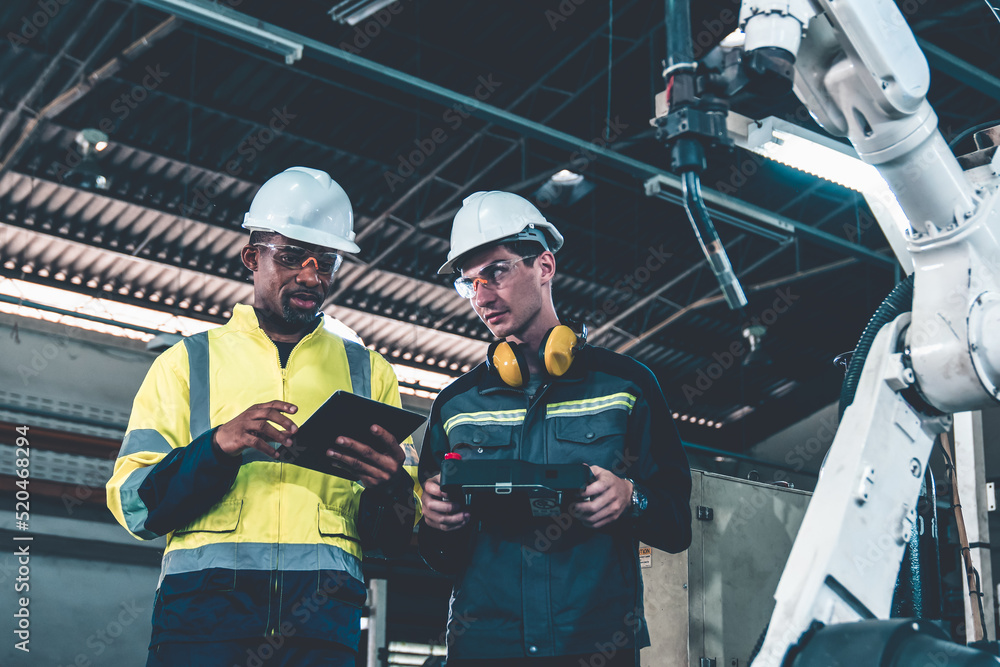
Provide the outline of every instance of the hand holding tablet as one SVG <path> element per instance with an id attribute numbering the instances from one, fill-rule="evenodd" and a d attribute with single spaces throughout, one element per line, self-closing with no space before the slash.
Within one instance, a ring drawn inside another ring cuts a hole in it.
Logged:
<path id="1" fill-rule="evenodd" d="M 425 418 L 421 415 L 344 391 L 337 391 L 296 431 L 294 445 L 278 448 L 279 458 L 284 462 L 371 485 L 385 481 L 381 472 L 396 468 L 402 461 L 402 451 L 398 443 L 404 440 L 424 422 Z"/>

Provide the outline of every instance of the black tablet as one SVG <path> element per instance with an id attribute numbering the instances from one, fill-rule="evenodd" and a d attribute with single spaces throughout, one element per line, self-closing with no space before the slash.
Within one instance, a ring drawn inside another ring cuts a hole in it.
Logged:
<path id="1" fill-rule="evenodd" d="M 356 481 L 357 476 L 336 464 L 326 453 L 331 448 L 337 449 L 335 441 L 338 437 L 343 436 L 362 442 L 378 449 L 381 442 L 370 433 L 371 426 L 376 424 L 392 433 L 400 443 L 414 432 L 426 419 L 422 415 L 344 391 L 337 391 L 299 427 L 292 446 L 279 448 L 279 460 L 285 462 Z"/>
<path id="2" fill-rule="evenodd" d="M 472 506 L 486 502 L 499 496 L 513 496 L 512 502 L 522 504 L 526 500 L 533 516 L 553 516 L 559 514 L 564 501 L 578 498 L 578 494 L 595 479 L 590 468 L 583 464 L 538 464 L 517 460 L 461 460 L 447 459 L 442 462 L 440 485 L 450 496 L 464 497 L 466 504 Z"/>

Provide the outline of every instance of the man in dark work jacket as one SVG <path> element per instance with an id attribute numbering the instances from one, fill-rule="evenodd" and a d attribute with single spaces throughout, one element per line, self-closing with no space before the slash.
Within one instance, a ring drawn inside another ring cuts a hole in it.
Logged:
<path id="1" fill-rule="evenodd" d="M 525 199 L 503 191 L 471 194 L 455 218 L 448 261 L 439 273 L 457 273 L 456 288 L 494 335 L 512 347 L 475 368 L 442 391 L 432 407 L 418 474 L 424 485 L 424 518 L 419 527 L 420 553 L 431 568 L 455 576 L 448 629 L 449 667 L 637 665 L 638 649 L 649 644 L 642 608 L 642 587 L 637 552 L 638 541 L 676 554 L 691 543 L 690 472 L 672 417 L 656 379 L 648 368 L 628 357 L 589 344 L 558 321 L 550 290 L 556 271 L 555 253 L 563 243 L 562 235 Z M 536 463 L 586 463 L 595 478 L 561 516 L 533 517 L 531 512 L 484 506 L 466 507 L 441 491 L 439 474 L 446 454 L 459 454 L 463 459 L 520 460 Z"/>

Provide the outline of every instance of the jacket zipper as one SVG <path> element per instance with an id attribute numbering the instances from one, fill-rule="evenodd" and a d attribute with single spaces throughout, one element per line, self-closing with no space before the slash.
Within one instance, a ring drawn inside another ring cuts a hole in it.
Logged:
<path id="1" fill-rule="evenodd" d="M 281 553 L 281 524 L 280 520 L 283 482 L 284 463 L 278 462 L 278 470 L 277 519 L 277 560 L 275 564 L 276 569 L 274 573 L 274 585 L 272 595 L 276 600 L 276 617 L 275 624 L 270 633 L 272 635 L 277 635 L 281 622 L 281 595 L 278 584 L 278 580 L 281 575 L 281 566 L 280 561 Z M 281 367 L 282 385 L 282 400 L 287 401 L 287 368 Z M 292 354 L 297 344 L 289 354 L 288 363 L 290 363 Z"/>
<path id="2" fill-rule="evenodd" d="M 281 597 L 278 580 L 281 575 L 280 565 L 281 543 L 281 528 L 280 519 L 284 464 L 278 461 L 278 497 L 276 510 L 277 522 L 277 543 L 275 567 L 271 574 L 272 584 L 269 603 L 275 608 L 274 623 L 270 623 L 271 614 L 268 615 L 269 619 L 265 632 L 265 636 L 277 635 L 281 624 Z M 275 343 L 261 328 L 261 332 L 274 348 L 276 360 L 280 369 L 282 390 L 280 399 L 287 402 L 287 368 L 281 365 L 280 353 Z M 315 329 L 298 341 L 289 354 L 286 366 L 291 363 L 291 357 L 304 341 L 313 335 L 317 329 Z"/>

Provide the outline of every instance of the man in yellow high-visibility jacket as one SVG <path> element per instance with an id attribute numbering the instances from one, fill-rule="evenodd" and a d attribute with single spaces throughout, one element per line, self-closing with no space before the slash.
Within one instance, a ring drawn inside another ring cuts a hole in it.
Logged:
<path id="1" fill-rule="evenodd" d="M 140 540 L 168 536 L 154 608 L 148 665 L 218 666 L 240 664 L 353 666 L 366 591 L 361 570 L 363 549 L 379 549 L 390 556 L 408 545 L 419 510 L 419 485 L 415 485 L 416 455 L 409 440 L 402 445 L 377 425 L 372 430 L 388 455 L 351 439 L 338 438 L 339 449 L 327 452 L 333 461 L 357 474 L 359 482 L 276 461 L 275 445 L 292 445 L 297 428 L 336 390 L 347 390 L 399 407 L 397 378 L 383 357 L 330 331 L 319 308 L 330 292 L 341 251 L 355 252 L 352 208 L 345 192 L 324 172 L 296 166 L 272 178 L 257 192 L 243 223 L 252 233 L 240 256 L 254 276 L 254 305 L 236 305 L 229 323 L 178 343 L 155 360 L 136 397 L 127 432 L 108 489 L 108 506 L 119 522 Z"/>

